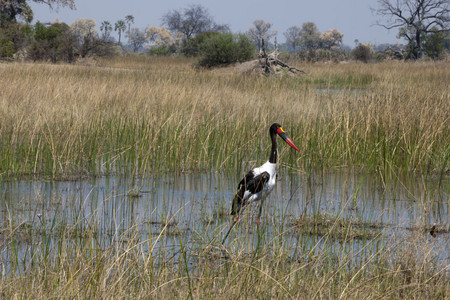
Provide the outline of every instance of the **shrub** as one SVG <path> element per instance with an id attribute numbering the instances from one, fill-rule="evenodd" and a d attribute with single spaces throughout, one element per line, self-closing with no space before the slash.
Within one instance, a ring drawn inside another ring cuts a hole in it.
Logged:
<path id="1" fill-rule="evenodd" d="M 14 47 L 14 43 L 6 38 L 4 37 L 0 37 L 0 58 L 12 58 L 15 52 Z"/>
<path id="2" fill-rule="evenodd" d="M 366 63 L 372 60 L 372 56 L 373 56 L 372 52 L 373 52 L 370 46 L 362 44 L 360 44 L 354 49 L 353 49 L 351 53 L 354 59 L 358 61 L 362 61 Z"/>
<path id="3" fill-rule="evenodd" d="M 442 59 L 445 55 L 445 42 L 444 44 L 445 37 L 444 33 L 443 33 L 439 31 L 435 28 L 433 27 L 431 32 L 425 36 L 424 41 L 424 51 L 427 57 L 428 57 L 435 60 L 440 59 Z"/>
<path id="4" fill-rule="evenodd" d="M 185 56 L 197 56 L 200 54 L 200 50 L 203 43 L 207 40 L 214 37 L 216 37 L 221 34 L 217 32 L 208 31 L 210 32 L 206 32 L 199 34 L 193 38 L 185 41 L 181 51 Z"/>
<path id="5" fill-rule="evenodd" d="M 32 37 L 32 28 L 30 25 L 26 25 L 15 23 L 5 23 L 0 29 L 0 58 L 11 58 L 19 51 L 27 46 Z"/>
<path id="6" fill-rule="evenodd" d="M 235 35 L 231 33 L 224 33 L 215 35 L 206 40 L 201 44 L 200 51 L 201 57 L 198 64 L 203 67 L 211 67 L 230 64 L 237 62 L 243 62 L 252 58 L 255 50 L 254 44 L 250 41 L 246 35 L 242 34 Z"/>
<path id="7" fill-rule="evenodd" d="M 68 62 L 73 62 L 75 59 L 75 54 L 74 50 L 75 46 L 75 39 L 72 34 L 68 25 L 63 23 L 56 23 L 47 27 L 39 22 L 35 26 L 35 40 L 30 49 L 30 56 L 34 61 L 39 60 L 48 60 L 55 62 L 60 60 Z"/>
<path id="8" fill-rule="evenodd" d="M 168 56 L 175 53 L 176 51 L 176 46 L 172 44 L 173 45 L 168 46 L 164 45 L 163 46 L 151 47 L 149 50 L 149 55 L 152 56 Z"/>

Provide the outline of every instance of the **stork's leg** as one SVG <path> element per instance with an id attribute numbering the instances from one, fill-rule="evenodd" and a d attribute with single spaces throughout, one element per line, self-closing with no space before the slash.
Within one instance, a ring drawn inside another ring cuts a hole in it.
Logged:
<path id="1" fill-rule="evenodd" d="M 222 246 L 233 228 L 237 222 L 236 220 L 229 228 L 229 229 L 224 238 L 222 241 Z"/>
<path id="2" fill-rule="evenodd" d="M 265 201 L 261 200 L 259 208 L 259 211 L 258 216 L 256 222 L 259 227 L 260 224 L 260 220 L 262 212 L 262 210 L 263 202 Z"/>
<path id="3" fill-rule="evenodd" d="M 244 204 L 240 210 L 240 212 L 239 210 L 233 219 L 234 223 L 238 222 L 241 214 L 242 215 L 243 215 L 245 210 L 247 207 L 247 206 L 244 202 Z"/>
<path id="4" fill-rule="evenodd" d="M 233 219 L 233 223 L 230 227 L 223 240 L 222 241 L 222 246 L 230 233 L 232 229 L 236 224 L 239 220 L 239 217 L 241 213 L 242 215 L 244 211 L 246 207 L 247 206 L 243 206 L 241 210 L 238 212 L 237 213 Z"/>

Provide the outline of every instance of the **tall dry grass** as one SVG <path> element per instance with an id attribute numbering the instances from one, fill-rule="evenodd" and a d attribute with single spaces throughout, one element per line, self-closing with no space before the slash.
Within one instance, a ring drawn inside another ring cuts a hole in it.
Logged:
<path id="1" fill-rule="evenodd" d="M 282 162 L 293 169 L 306 170 L 315 168 L 346 167 L 381 173 L 392 171 L 447 174 L 450 151 L 449 118 L 450 114 L 449 95 L 450 69 L 448 63 L 433 63 L 329 64 L 299 65 L 308 75 L 266 77 L 238 74 L 231 68 L 212 71 L 196 70 L 191 66 L 193 61 L 179 58 L 118 58 L 109 60 L 97 60 L 91 66 L 14 63 L 0 64 L 0 177 L 5 178 L 27 175 L 61 177 L 135 172 L 142 173 L 165 171 L 215 170 L 241 173 L 247 167 L 245 162 L 266 160 L 269 147 L 268 128 L 272 122 L 280 122 L 302 152 L 296 156 L 281 146 Z"/>

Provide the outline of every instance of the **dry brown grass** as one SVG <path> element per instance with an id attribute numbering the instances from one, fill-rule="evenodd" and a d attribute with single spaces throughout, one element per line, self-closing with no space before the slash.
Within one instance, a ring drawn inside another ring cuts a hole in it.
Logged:
<path id="1" fill-rule="evenodd" d="M 139 172 L 178 170 L 224 169 L 236 171 L 242 167 L 241 160 L 264 160 L 269 145 L 266 139 L 268 126 L 275 121 L 281 123 L 301 150 L 301 157 L 284 157 L 284 162 L 297 169 L 343 166 L 354 167 L 373 171 L 380 170 L 408 171 L 445 174 L 448 170 L 449 148 L 449 93 L 450 69 L 448 63 L 436 63 L 328 64 L 298 65 L 309 74 L 303 77 L 277 76 L 272 78 L 236 74 L 232 68 L 211 71 L 197 70 L 192 67 L 192 60 L 177 58 L 119 58 L 110 60 L 98 60 L 88 65 L 0 64 L 0 146 L 2 150 L 0 173 L 2 177 L 29 175 L 41 175 L 57 177 L 81 174 L 120 173 L 139 167 Z"/>

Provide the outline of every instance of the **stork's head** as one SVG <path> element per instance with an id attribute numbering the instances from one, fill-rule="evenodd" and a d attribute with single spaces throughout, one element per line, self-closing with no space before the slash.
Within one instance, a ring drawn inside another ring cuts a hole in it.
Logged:
<path id="1" fill-rule="evenodd" d="M 297 151 L 300 151 L 286 134 L 282 128 L 280 124 L 276 123 L 273 123 L 270 128 L 270 132 L 271 136 L 274 135 L 278 134 L 287 144 Z"/>

